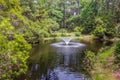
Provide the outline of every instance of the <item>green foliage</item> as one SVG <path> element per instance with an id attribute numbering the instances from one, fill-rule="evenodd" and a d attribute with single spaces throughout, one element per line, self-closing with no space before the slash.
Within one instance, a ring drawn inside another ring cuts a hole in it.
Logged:
<path id="1" fill-rule="evenodd" d="M 75 32 L 75 36 L 79 36 L 78 37 L 82 34 L 79 32 Z"/>
<path id="2" fill-rule="evenodd" d="M 100 18 L 96 18 L 96 27 L 92 33 L 96 36 L 101 38 L 104 37 L 106 31 L 105 24 L 104 24 L 102 19 Z"/>
<path id="3" fill-rule="evenodd" d="M 67 24 L 68 28 L 73 29 L 75 25 L 76 27 L 80 25 L 81 25 L 80 19 L 80 15 L 74 15 L 76 16 L 71 16 L 71 17 L 67 19 Z"/>
<path id="4" fill-rule="evenodd" d="M 114 46 L 112 47 L 105 47 L 101 48 L 99 52 L 96 54 L 94 52 L 88 51 L 85 53 L 85 61 L 84 59 L 85 66 L 84 64 L 85 70 L 89 71 L 91 75 L 93 80 L 105 80 L 109 79 L 110 80 L 114 80 L 114 77 L 112 76 L 108 76 L 112 74 L 112 70 L 113 68 L 111 60 L 110 62 L 108 58 L 112 56 L 113 54 L 114 56 Z M 109 65 L 109 70 L 108 68 Z"/>
<path id="5" fill-rule="evenodd" d="M 116 58 L 115 62 L 118 63 L 120 62 L 120 42 L 117 42 L 115 46 L 115 58 Z"/>
<path id="6" fill-rule="evenodd" d="M 82 32 L 83 28 L 84 27 L 78 26 L 77 25 L 74 29 L 74 32 Z"/>
<path id="7" fill-rule="evenodd" d="M 88 71 L 89 72 L 93 67 L 96 60 L 95 53 L 91 51 L 86 51 L 85 53 L 85 57 L 83 61 L 84 67 L 84 69 Z"/>
<path id="8" fill-rule="evenodd" d="M 22 8 L 25 9 L 25 7 L 28 7 L 29 10 L 23 10 L 23 13 L 25 16 L 26 17 L 29 19 L 28 24 L 29 27 L 27 28 L 30 30 L 27 30 L 24 36 L 27 37 L 28 40 L 30 41 L 34 41 L 36 38 L 37 40 L 45 37 L 49 37 L 51 33 L 58 30 L 59 29 L 59 25 L 56 21 L 56 20 L 49 18 L 52 17 L 48 15 L 50 14 L 49 10 L 52 9 L 54 10 L 55 9 L 51 8 L 51 6 L 47 7 L 44 6 L 48 6 L 48 2 L 46 1 L 44 2 L 43 0 L 41 3 L 41 0 L 39 0 L 35 3 L 34 1 L 20 0 L 21 2 Z M 59 14 L 59 10 L 58 12 L 55 11 L 55 15 L 57 13 Z M 33 38 L 30 37 L 35 37 L 35 39 Z M 54 11 L 52 11 L 53 12 L 54 14 Z M 50 9 L 48 8 L 50 7 Z"/>
<path id="9" fill-rule="evenodd" d="M 2 8 L 0 8 L 1 11 L 0 12 L 1 15 L 0 16 L 1 17 L 0 24 L 0 80 L 12 80 L 16 77 L 22 73 L 25 73 L 27 70 L 27 60 L 29 56 L 29 51 L 31 48 L 31 47 L 25 40 L 22 33 L 24 32 L 26 28 L 25 29 L 25 25 L 27 25 L 27 19 L 22 16 L 21 13 L 22 10 L 19 3 L 19 0 L 15 1 L 17 0 L 7 0 L 9 1 L 2 0 L 1 2 L 0 0 L 0 5 L 2 5 Z"/>
<path id="10" fill-rule="evenodd" d="M 110 77 L 104 74 L 95 74 L 94 78 L 92 79 L 95 80 L 104 80 L 108 79 L 111 80 L 115 80 L 114 77 L 110 76 Z M 108 74 L 110 75 L 109 72 Z"/>
<path id="11" fill-rule="evenodd" d="M 107 1 L 105 0 L 100 1 L 94 0 L 0 0 L 0 79 L 3 80 L 7 80 L 7 79 L 11 80 L 21 73 L 24 73 L 27 69 L 27 60 L 29 56 L 30 45 L 24 40 L 26 39 L 29 43 L 29 40 L 32 41 L 38 40 L 45 37 L 49 37 L 51 36 L 55 37 L 64 36 L 68 36 L 67 33 L 67 29 L 70 29 L 71 31 L 75 31 L 75 35 L 79 37 L 81 33 L 91 34 L 92 33 L 96 36 L 102 38 L 108 38 L 115 37 L 113 36 L 119 37 L 119 31 L 120 33 L 119 26 L 119 21 L 120 23 L 119 14 L 120 10 L 119 9 L 120 4 L 116 1 L 112 0 Z M 86 66 L 90 68 L 87 69 L 89 70 L 94 67 L 96 61 L 97 62 L 101 62 L 99 61 L 103 59 L 105 60 L 111 55 L 113 48 L 109 49 L 110 48 L 104 48 L 106 49 L 101 49 L 101 50 L 96 56 L 95 53 L 90 51 L 86 52 L 85 62 L 88 63 Z M 115 56 L 119 63 L 120 54 L 119 56 L 120 45 L 119 42 L 117 42 L 115 48 Z M 95 79 L 97 80 L 102 79 L 106 79 L 106 77 L 104 76 L 98 77 L 98 73 Z M 106 62 L 102 62 L 102 66 L 106 64 Z M 111 2 L 114 4 L 109 4 Z M 66 27 L 63 29 L 61 28 Z M 58 33 L 55 32 L 58 31 Z"/>
<path id="12" fill-rule="evenodd" d="M 82 25 L 83 26 L 84 26 L 83 34 L 84 33 L 91 33 L 92 29 L 93 30 L 95 26 L 95 17 L 97 14 L 97 1 L 91 1 L 91 2 L 87 4 L 81 13 L 80 17 Z"/>
<path id="13" fill-rule="evenodd" d="M 65 29 L 60 29 L 59 32 L 62 33 L 67 33 L 67 30 Z"/>
<path id="14" fill-rule="evenodd" d="M 112 59 L 109 61 L 108 58 L 113 56 L 114 54 L 114 46 L 110 47 L 105 47 L 101 48 L 97 56 L 97 61 L 95 61 L 102 64 L 102 67 L 106 67 L 109 62 L 111 64 L 112 62 L 111 63 Z M 111 68 L 115 67 L 111 65 L 111 66 Z"/>
<path id="15" fill-rule="evenodd" d="M 105 15 L 100 17 L 96 17 L 95 22 L 95 26 L 96 24 L 95 28 L 92 33 L 94 33 L 92 34 L 102 39 L 103 38 L 107 37 L 108 38 L 114 37 L 115 33 L 115 25 L 112 20 L 112 18 L 109 18 L 113 15 L 111 14 L 109 15 Z M 112 24 L 111 25 L 111 23 L 112 23 Z"/>
<path id="16" fill-rule="evenodd" d="M 51 33 L 51 37 L 60 37 L 58 35 L 53 33 L 52 35 Z"/>
<path id="17" fill-rule="evenodd" d="M 61 33 L 53 33 L 49 36 L 54 37 L 61 37 Z"/>
<path id="18" fill-rule="evenodd" d="M 66 37 L 68 35 L 65 33 L 61 33 L 62 38 L 63 37 Z"/>
<path id="19" fill-rule="evenodd" d="M 63 16 L 63 15 L 61 10 L 53 9 L 54 8 L 50 9 L 48 13 L 50 17 L 51 18 L 55 21 L 59 23 L 59 25 L 62 20 Z"/>
<path id="20" fill-rule="evenodd" d="M 28 30 L 25 36 L 29 37 L 33 36 L 39 38 L 49 37 L 52 32 L 57 30 L 59 27 L 59 26 L 56 22 L 51 19 L 47 18 L 48 19 L 39 20 L 41 21 L 32 22 L 32 23 L 29 28 L 29 32 Z"/>
<path id="21" fill-rule="evenodd" d="M 1 26 L 0 24 L 0 71 L 1 71 L 0 75 L 0 79 L 5 80 L 10 79 L 8 80 L 13 80 L 13 78 L 14 78 L 20 74 L 25 72 L 27 70 L 27 66 L 26 62 L 29 56 L 29 51 L 31 47 L 25 40 L 22 35 L 18 34 L 16 34 L 16 31 L 15 33 L 14 28 L 9 21 L 9 19 L 6 19 L 6 18 L 0 22 Z"/>
<path id="22" fill-rule="evenodd" d="M 119 38 L 120 38 L 120 24 L 117 24 L 116 27 L 115 31 L 116 29 L 116 35 L 115 36 Z"/>

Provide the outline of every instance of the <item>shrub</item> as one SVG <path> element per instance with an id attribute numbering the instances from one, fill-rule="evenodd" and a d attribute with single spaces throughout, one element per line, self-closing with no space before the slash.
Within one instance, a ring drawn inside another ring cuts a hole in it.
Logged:
<path id="1" fill-rule="evenodd" d="M 86 51 L 85 53 L 85 57 L 83 61 L 84 66 L 85 70 L 90 71 L 94 65 L 95 59 L 96 61 L 95 54 L 95 53 L 91 51 Z"/>
<path id="2" fill-rule="evenodd" d="M 25 40 L 26 39 L 24 39 L 22 34 L 17 34 L 17 31 L 16 33 L 14 28 L 9 21 L 9 19 L 6 19 L 6 18 L 0 22 L 1 23 L 0 28 L 0 80 L 12 80 L 17 76 L 22 73 L 25 73 L 27 70 L 27 60 L 29 56 L 29 51 L 31 47 Z M 12 32 L 12 36 L 11 34 Z"/>
<path id="3" fill-rule="evenodd" d="M 49 37 L 50 36 L 48 32 L 44 31 L 41 31 L 39 37 Z"/>
<path id="4" fill-rule="evenodd" d="M 59 32 L 62 33 L 67 33 L 67 30 L 65 29 L 60 29 Z"/>
<path id="5" fill-rule="evenodd" d="M 92 30 L 93 35 L 94 35 L 100 38 L 109 38 L 114 37 L 115 31 L 115 29 L 112 29 L 116 26 L 115 25 L 110 23 L 113 23 L 111 21 L 113 20 L 106 18 L 105 19 L 102 15 L 102 17 L 96 17 L 95 20 L 95 27 L 93 31 Z M 108 17 L 108 15 L 105 16 Z M 109 17 L 110 17 L 110 16 L 109 15 Z"/>
<path id="6" fill-rule="evenodd" d="M 115 46 L 115 54 L 116 60 L 115 61 L 116 63 L 120 63 L 120 42 L 117 42 Z"/>
<path id="7" fill-rule="evenodd" d="M 117 24 L 116 29 L 116 37 L 119 37 L 120 39 L 120 24 Z"/>
<path id="8" fill-rule="evenodd" d="M 9 41 L 8 41 L 6 37 L 4 37 L 1 35 L 0 39 L 2 38 L 5 38 L 1 40 L 3 41 L 0 40 L 0 48 L 1 47 L 3 47 L 1 52 L 1 49 L 0 52 L 0 71 L 1 71 L 0 75 L 0 79 L 2 80 L 6 80 L 10 79 L 8 80 L 13 80 L 13 78 L 14 78 L 20 74 L 26 72 L 27 70 L 27 63 L 26 63 L 29 56 L 29 51 L 31 47 L 27 43 L 21 35 L 19 35 L 15 34 L 14 39 L 15 40 Z"/>
<path id="9" fill-rule="evenodd" d="M 78 26 L 77 25 L 74 29 L 75 32 L 80 32 L 84 29 L 82 27 Z"/>
<path id="10" fill-rule="evenodd" d="M 104 34 L 104 32 L 107 30 L 105 28 L 99 25 L 97 26 L 96 26 L 95 30 L 91 33 L 94 33 L 92 34 L 98 37 L 103 38 Z"/>
<path id="11" fill-rule="evenodd" d="M 53 33 L 49 36 L 54 37 L 60 37 L 62 35 L 59 33 Z"/>
<path id="12" fill-rule="evenodd" d="M 68 35 L 65 33 L 61 33 L 62 38 L 63 37 L 66 37 Z"/>
<path id="13" fill-rule="evenodd" d="M 80 32 L 75 32 L 75 36 L 80 36 Z"/>

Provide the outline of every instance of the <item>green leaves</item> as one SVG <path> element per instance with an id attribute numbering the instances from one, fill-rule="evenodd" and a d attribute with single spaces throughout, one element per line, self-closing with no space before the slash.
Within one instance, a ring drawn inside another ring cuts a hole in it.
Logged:
<path id="1" fill-rule="evenodd" d="M 0 32 L 5 31 L 10 31 L 14 30 L 14 28 L 10 23 L 9 21 L 11 20 L 8 18 L 4 18 L 0 23 L 1 24 L 0 27 L 0 29 L 1 27 Z"/>
<path id="2" fill-rule="evenodd" d="M 120 42 L 117 42 L 115 46 L 115 56 L 116 58 L 115 63 L 119 63 L 120 61 Z"/>
<path id="3" fill-rule="evenodd" d="M 114 37 L 115 31 L 115 24 L 110 17 L 112 14 L 108 15 L 99 16 L 95 17 L 95 29 L 92 31 L 93 35 L 94 35 L 102 39 L 106 38 L 104 37 L 109 38 Z"/>
<path id="4" fill-rule="evenodd" d="M 26 62 L 29 56 L 29 51 L 31 48 L 31 47 L 25 40 L 22 34 L 21 35 L 17 28 L 15 27 L 21 27 L 22 20 L 23 21 L 25 22 L 26 21 L 24 17 L 21 14 L 21 8 L 19 4 L 19 1 L 14 0 L 8 1 L 10 0 L 6 1 L 2 0 L 2 3 L 0 0 L 0 4 L 1 3 L 5 4 L 4 5 L 4 7 L 8 8 L 7 9 L 2 11 L 3 14 L 1 15 L 2 17 L 0 21 L 0 80 L 13 80 L 13 78 L 14 78 L 20 74 L 26 71 L 27 70 L 27 66 Z M 13 25 L 16 24 L 17 24 L 17 26 Z"/>
<path id="5" fill-rule="evenodd" d="M 8 74 L 6 73 L 9 73 L 9 77 L 7 76 L 0 76 L 0 79 L 8 79 L 12 80 L 12 78 L 13 78 L 19 74 L 27 70 L 26 62 L 29 56 L 29 54 L 28 54 L 30 49 L 31 49 L 30 45 L 28 44 L 27 43 L 21 35 L 17 34 L 15 34 L 14 38 L 15 39 L 11 41 L 5 40 L 8 38 L 5 38 L 4 43 L 5 44 L 1 44 L 2 41 L 0 39 L 0 49 L 2 49 L 2 51 L 0 51 L 0 64 L 2 68 L 1 67 L 2 71 L 1 74 L 6 75 Z M 11 70 L 10 73 L 7 71 Z M 3 68 L 6 67 L 5 69 Z M 16 70 L 17 68 L 17 72 Z M 10 67 L 12 68 L 9 68 Z M 15 75 L 12 75 L 13 74 Z"/>
<path id="6" fill-rule="evenodd" d="M 8 79 L 12 80 L 12 78 L 13 78 L 19 74 L 27 70 L 27 67 L 23 67 L 26 66 L 26 60 L 27 60 L 29 56 L 28 57 L 29 53 L 28 55 L 30 49 L 31 49 L 30 45 L 28 44 L 27 43 L 24 39 L 22 35 L 18 34 L 14 34 L 14 40 L 11 41 L 10 42 L 6 36 L 10 35 L 9 34 L 5 34 L 5 35 L 1 33 L 0 34 L 0 65 L 2 66 L 0 66 L 2 70 L 1 72 L 2 76 L 1 74 L 0 79 Z M 0 27 L 0 31 L 2 29 L 3 31 L 4 29 L 5 28 L 6 32 L 11 30 L 9 28 L 11 26 L 6 27 L 8 28 L 5 27 L 3 29 L 3 27 Z M 3 24 L 6 25 L 8 24 Z M 17 68 L 17 72 L 16 70 Z M 10 74 L 9 72 L 10 70 Z M 6 75 L 8 76 L 5 76 Z"/>

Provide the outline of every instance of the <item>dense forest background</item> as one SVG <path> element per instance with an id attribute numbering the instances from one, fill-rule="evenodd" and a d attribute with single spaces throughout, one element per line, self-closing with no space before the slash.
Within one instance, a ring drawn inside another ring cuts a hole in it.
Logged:
<path id="1" fill-rule="evenodd" d="M 120 0 L 0 0 L 0 79 L 3 80 L 11 80 L 21 73 L 24 73 L 27 69 L 27 60 L 29 56 L 29 52 L 32 46 L 28 43 L 33 43 L 34 41 L 42 39 L 47 37 L 51 37 L 68 36 L 66 33 L 73 33 L 78 37 L 82 35 L 82 34 L 89 35 L 93 35 L 97 38 L 103 40 L 107 40 L 115 38 L 120 38 Z M 120 55 L 120 42 L 116 45 L 119 46 L 116 48 L 117 54 L 115 55 Z M 120 60 L 120 56 L 117 56 L 118 60 Z"/>

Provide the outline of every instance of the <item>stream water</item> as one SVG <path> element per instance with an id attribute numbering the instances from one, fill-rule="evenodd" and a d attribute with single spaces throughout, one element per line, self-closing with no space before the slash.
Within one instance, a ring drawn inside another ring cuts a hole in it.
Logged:
<path id="1" fill-rule="evenodd" d="M 59 47 L 53 46 L 53 43 L 57 42 L 55 41 L 46 41 L 41 44 L 42 45 L 37 45 L 32 49 L 30 57 L 28 62 L 29 64 L 29 68 L 26 74 L 19 76 L 21 77 L 17 80 L 91 80 L 89 75 L 83 70 L 82 61 L 84 57 L 84 52 L 86 49 L 91 50 L 95 52 L 103 45 L 101 42 L 83 42 L 82 44 L 86 45 L 84 46 L 74 47 L 70 47 L 69 45 L 65 47 Z"/>

